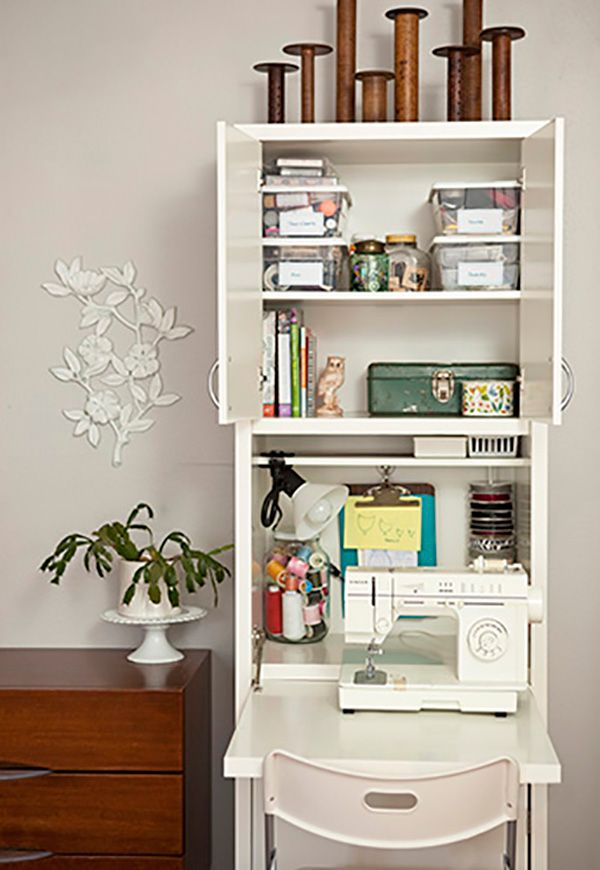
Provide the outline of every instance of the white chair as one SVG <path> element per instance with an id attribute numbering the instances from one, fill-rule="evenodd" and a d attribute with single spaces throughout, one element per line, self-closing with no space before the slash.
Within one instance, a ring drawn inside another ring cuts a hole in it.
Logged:
<path id="1" fill-rule="evenodd" d="M 518 764 L 510 758 L 500 758 L 475 766 L 445 773 L 408 778 L 375 777 L 322 765 L 276 750 L 265 758 L 263 775 L 265 823 L 266 869 L 277 869 L 277 851 L 274 838 L 274 819 L 278 818 L 307 832 L 345 844 L 376 849 L 404 850 L 438 847 L 471 838 L 506 823 L 506 846 L 502 866 L 503 870 L 516 870 L 516 844 L 519 779 Z"/>

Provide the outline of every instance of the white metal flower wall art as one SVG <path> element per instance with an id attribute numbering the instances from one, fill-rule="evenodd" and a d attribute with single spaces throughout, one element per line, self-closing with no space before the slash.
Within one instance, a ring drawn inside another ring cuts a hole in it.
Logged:
<path id="1" fill-rule="evenodd" d="M 136 285 L 136 267 L 130 260 L 122 267 L 102 267 L 96 270 L 84 269 L 81 258 L 77 257 L 68 265 L 60 259 L 56 261 L 55 272 L 61 283 L 46 283 L 41 286 L 52 296 L 73 298 L 81 305 L 80 329 L 89 331 L 75 350 L 65 346 L 63 354 L 65 365 L 49 369 L 59 381 L 74 383 L 83 391 L 83 406 L 63 411 L 64 416 L 74 423 L 73 435 L 86 437 L 92 447 L 97 448 L 105 432 L 113 435 L 112 463 L 116 466 L 121 465 L 123 449 L 130 441 L 132 435 L 148 431 L 155 423 L 149 413 L 155 408 L 170 406 L 182 398 L 174 393 L 164 392 L 160 369 L 160 346 L 162 342 L 184 338 L 193 331 L 190 326 L 176 325 L 176 307 L 164 309 L 156 298 L 148 296 L 146 290 Z"/>

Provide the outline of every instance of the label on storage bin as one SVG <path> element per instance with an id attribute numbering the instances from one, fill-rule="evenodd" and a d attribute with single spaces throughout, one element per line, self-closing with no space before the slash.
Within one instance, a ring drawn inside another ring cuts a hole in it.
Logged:
<path id="1" fill-rule="evenodd" d="M 294 192 L 290 193 L 276 194 L 275 197 L 276 206 L 280 208 L 300 208 L 309 206 L 309 197 L 308 193 L 302 192 Z"/>
<path id="2" fill-rule="evenodd" d="M 279 225 L 280 235 L 285 236 L 295 236 L 299 237 L 312 236 L 321 236 L 325 235 L 324 221 L 325 215 L 321 212 L 316 212 L 310 208 L 305 208 L 295 209 L 281 212 L 279 218 Z"/>
<path id="3" fill-rule="evenodd" d="M 457 212 L 457 233 L 477 233 L 481 234 L 494 233 L 501 233 L 503 228 L 503 209 L 459 209 Z"/>
<path id="4" fill-rule="evenodd" d="M 458 286 L 466 287 L 471 286 L 483 286 L 488 287 L 501 286 L 504 282 L 504 264 L 501 262 L 460 262 L 458 265 Z"/>
<path id="5" fill-rule="evenodd" d="M 323 262 L 299 262 L 283 261 L 279 263 L 279 269 L 278 280 L 279 286 L 323 286 L 324 270 Z"/>

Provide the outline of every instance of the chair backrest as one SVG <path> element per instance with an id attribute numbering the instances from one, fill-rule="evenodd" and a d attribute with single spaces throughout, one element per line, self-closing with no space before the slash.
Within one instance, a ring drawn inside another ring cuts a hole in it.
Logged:
<path id="1" fill-rule="evenodd" d="M 265 813 L 320 836 L 353 845 L 372 848 L 405 849 L 429 848 L 473 837 L 517 818 L 519 771 L 517 763 L 509 758 L 499 758 L 483 764 L 442 773 L 411 778 L 368 777 L 362 773 L 328 767 L 276 750 L 265 758 L 263 777 Z"/>

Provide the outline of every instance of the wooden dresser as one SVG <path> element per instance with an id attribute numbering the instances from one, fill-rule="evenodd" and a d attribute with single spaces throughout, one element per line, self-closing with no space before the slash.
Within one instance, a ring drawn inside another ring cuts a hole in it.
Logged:
<path id="1" fill-rule="evenodd" d="M 130 664 L 123 650 L 24 650 L 0 650 L 0 864 L 16 864 L 26 860 L 28 866 L 59 870 L 209 870 L 211 863 L 211 703 L 210 652 L 188 651 L 184 660 L 173 665 L 143 666 Z"/>

